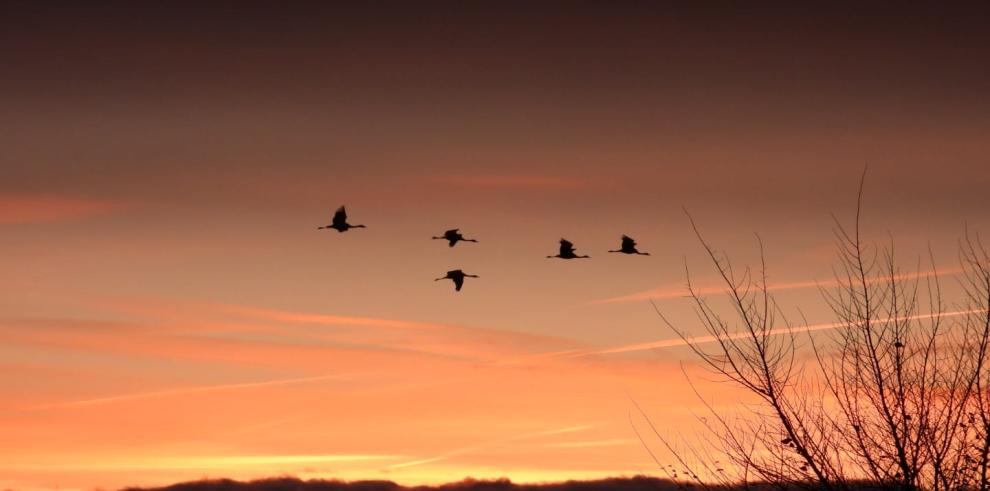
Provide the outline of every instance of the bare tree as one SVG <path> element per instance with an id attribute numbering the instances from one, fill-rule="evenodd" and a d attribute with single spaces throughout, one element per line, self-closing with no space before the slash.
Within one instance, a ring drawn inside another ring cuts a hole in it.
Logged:
<path id="1" fill-rule="evenodd" d="M 759 268 L 736 270 L 728 258 L 705 240 L 692 219 L 694 231 L 726 289 L 732 311 L 726 315 L 692 286 L 688 272 L 688 291 L 700 324 L 708 336 L 706 343 L 670 321 L 657 309 L 658 316 L 688 345 L 701 363 L 721 378 L 748 392 L 758 401 L 744 418 L 725 413 L 704 401 L 708 412 L 703 421 L 706 432 L 701 444 L 671 442 L 649 422 L 652 432 L 695 483 L 767 483 L 781 488 L 808 487 L 830 490 L 869 487 L 912 490 L 990 489 L 990 368 L 987 358 L 990 341 L 990 256 L 978 237 L 967 233 L 959 245 L 961 299 L 947 304 L 930 251 L 928 271 L 903 272 L 896 261 L 893 241 L 883 245 L 863 242 L 860 217 L 863 189 L 861 180 L 855 221 L 851 229 L 834 220 L 838 255 L 834 287 L 820 290 L 835 319 L 825 330 L 812 332 L 802 314 L 802 324 L 791 323 L 769 289 L 762 241 Z M 729 469 L 712 458 L 724 454 L 733 465 Z"/>

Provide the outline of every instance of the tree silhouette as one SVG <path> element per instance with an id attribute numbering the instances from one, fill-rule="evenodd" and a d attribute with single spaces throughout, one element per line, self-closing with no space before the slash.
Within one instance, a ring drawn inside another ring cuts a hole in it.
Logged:
<path id="1" fill-rule="evenodd" d="M 659 317 L 687 344 L 704 367 L 749 393 L 759 402 L 740 418 L 701 399 L 707 409 L 701 443 L 676 441 L 662 435 L 647 417 L 651 429 L 682 471 L 681 478 L 708 487 L 717 484 L 764 482 L 782 487 L 805 486 L 820 489 L 876 488 L 915 490 L 990 489 L 990 369 L 987 358 L 990 335 L 990 256 L 977 235 L 965 234 L 959 245 L 961 298 L 949 304 L 945 299 L 931 252 L 929 270 L 906 273 L 896 265 L 894 244 L 866 244 L 861 235 L 863 184 L 861 180 L 855 222 L 850 230 L 834 219 L 839 264 L 834 273 L 837 287 L 820 289 L 836 321 L 826 330 L 813 332 L 789 321 L 768 287 L 762 242 L 759 269 L 737 271 L 727 257 L 705 240 L 692 219 L 694 230 L 727 291 L 733 314 L 723 314 L 687 282 L 699 323 L 714 342 L 701 342 L 657 311 Z M 714 459 L 727 457 L 730 467 Z"/>

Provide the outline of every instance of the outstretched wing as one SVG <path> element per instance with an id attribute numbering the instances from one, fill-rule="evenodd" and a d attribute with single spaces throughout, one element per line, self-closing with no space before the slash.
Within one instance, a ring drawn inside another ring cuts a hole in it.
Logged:
<path id="1" fill-rule="evenodd" d="M 566 255 L 574 253 L 574 247 L 573 243 L 562 238 L 560 241 L 560 255 Z"/>
<path id="2" fill-rule="evenodd" d="M 635 240 L 629 236 L 623 235 L 622 238 L 622 243 L 621 245 L 622 249 L 630 249 L 635 248 L 636 244 Z"/>
<path id="3" fill-rule="evenodd" d="M 342 225 L 346 224 L 347 217 L 345 207 L 341 206 L 335 211 L 332 221 L 333 225 Z"/>
<path id="4" fill-rule="evenodd" d="M 457 228 L 448 230 L 443 234 L 446 236 L 453 235 L 457 235 L 459 231 L 459 229 L 455 229 Z"/>

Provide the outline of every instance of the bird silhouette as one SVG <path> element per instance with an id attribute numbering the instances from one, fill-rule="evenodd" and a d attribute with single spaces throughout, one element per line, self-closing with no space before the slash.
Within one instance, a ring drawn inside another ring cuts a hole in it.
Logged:
<path id="1" fill-rule="evenodd" d="M 366 228 L 365 225 L 351 225 L 347 223 L 347 214 L 344 206 L 340 206 L 335 212 L 330 225 L 318 227 L 318 229 L 334 229 L 340 232 L 345 232 L 351 228 Z"/>
<path id="2" fill-rule="evenodd" d="M 449 247 L 454 247 L 458 241 L 475 242 L 479 242 L 474 239 L 468 239 L 463 236 L 459 231 L 459 229 L 452 229 L 444 232 L 443 236 L 433 236 L 432 239 L 437 240 L 447 240 L 449 243 Z"/>
<path id="3" fill-rule="evenodd" d="M 651 255 L 647 252 L 641 252 L 636 249 L 636 243 L 634 239 L 626 235 L 622 235 L 621 240 L 621 245 L 620 249 L 616 250 L 610 250 L 607 252 L 614 253 L 634 254 L 643 255 Z"/>
<path id="4" fill-rule="evenodd" d="M 455 291 L 460 291 L 463 285 L 465 277 L 476 278 L 480 276 L 465 273 L 459 269 L 455 269 L 447 272 L 445 276 L 435 279 L 435 281 L 441 281 L 439 280 L 449 279 L 453 281 L 455 286 Z"/>
<path id="5" fill-rule="evenodd" d="M 571 242 L 567 240 L 562 238 L 560 241 L 559 254 L 551 256 L 546 256 L 548 258 L 574 259 L 579 258 L 590 258 L 590 256 L 584 255 L 576 255 L 574 246 Z"/>

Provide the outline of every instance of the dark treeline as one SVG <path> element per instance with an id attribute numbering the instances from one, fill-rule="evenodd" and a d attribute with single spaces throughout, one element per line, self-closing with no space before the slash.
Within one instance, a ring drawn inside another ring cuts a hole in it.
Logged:
<path id="1" fill-rule="evenodd" d="M 349 482 L 334 480 L 304 480 L 288 477 L 266 479 L 250 481 L 238 481 L 227 479 L 194 481 L 156 488 L 127 488 L 123 491 L 669 491 L 702 488 L 695 484 L 643 476 L 627 478 L 614 478 L 598 480 L 532 484 L 518 484 L 506 479 L 492 480 L 467 480 L 435 486 L 403 486 L 391 481 L 375 480 Z M 787 486 L 753 483 L 742 485 L 707 485 L 703 489 L 733 491 L 761 491 L 773 489 L 816 489 L 814 484 Z M 881 489 L 865 484 L 859 486 L 853 485 L 852 489 Z"/>

